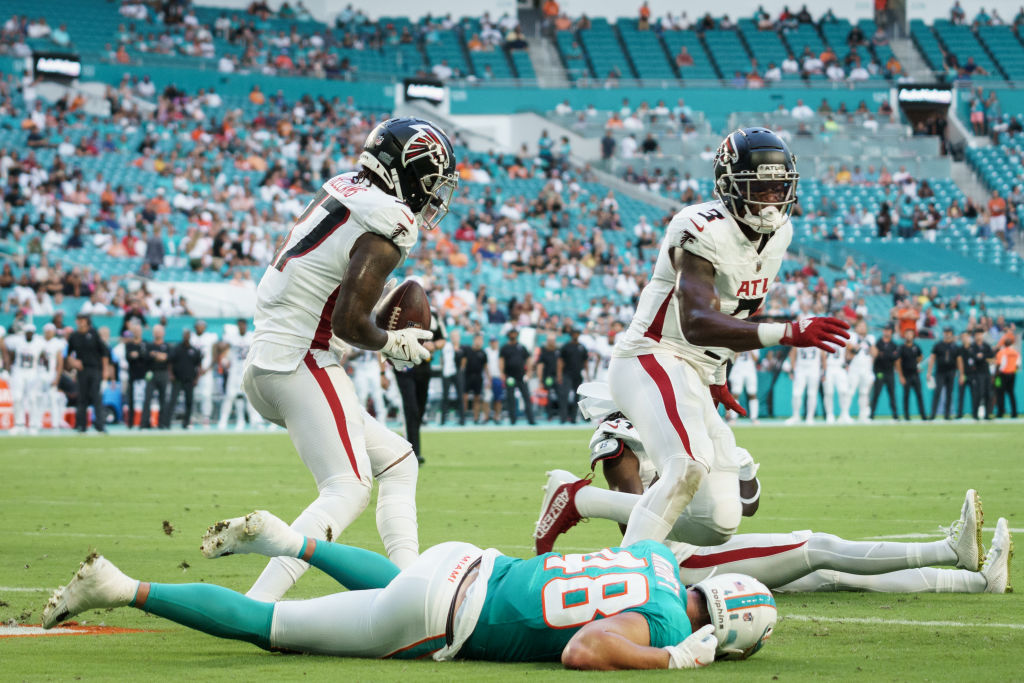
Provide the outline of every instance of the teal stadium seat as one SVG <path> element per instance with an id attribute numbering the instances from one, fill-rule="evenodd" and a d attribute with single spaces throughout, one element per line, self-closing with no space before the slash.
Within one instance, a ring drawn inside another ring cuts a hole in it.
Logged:
<path id="1" fill-rule="evenodd" d="M 654 30 L 640 31 L 636 28 L 637 23 L 636 19 L 628 19 L 622 18 L 617 21 L 616 26 L 631 61 L 636 69 L 637 77 L 641 79 L 658 80 L 676 79 L 677 75 L 674 64 L 670 63 L 663 44 Z"/>
<path id="2" fill-rule="evenodd" d="M 708 52 L 696 33 L 692 30 L 664 31 L 662 37 L 670 58 L 674 64 L 681 47 L 685 46 L 694 60 L 694 65 L 687 67 L 679 68 L 680 76 L 684 81 L 688 79 L 697 80 L 708 80 L 715 79 L 720 77 L 709 57 Z"/>

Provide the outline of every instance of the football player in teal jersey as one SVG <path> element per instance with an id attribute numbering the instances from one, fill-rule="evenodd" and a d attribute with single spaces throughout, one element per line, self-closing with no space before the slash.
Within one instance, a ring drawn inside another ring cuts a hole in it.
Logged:
<path id="1" fill-rule="evenodd" d="M 497 661 L 560 661 L 568 668 L 583 669 L 697 668 L 723 658 L 745 658 L 756 652 L 770 636 L 778 614 L 770 591 L 750 576 L 722 573 L 689 588 L 681 584 L 675 558 L 664 545 L 652 541 L 580 555 L 548 553 L 525 561 L 465 543 L 445 543 L 429 549 L 403 571 L 384 557 L 366 550 L 304 537 L 269 512 L 257 511 L 246 516 L 220 522 L 209 529 L 201 546 L 206 557 L 245 553 L 297 557 L 327 573 L 350 590 L 304 601 L 260 602 L 223 587 L 206 584 L 157 584 L 130 579 L 104 557 L 91 553 L 67 586 L 57 589 L 43 611 L 43 626 L 48 628 L 89 609 L 132 606 L 212 635 L 246 641 L 268 649 L 368 658 L 431 658 L 440 661 L 458 658 Z"/>

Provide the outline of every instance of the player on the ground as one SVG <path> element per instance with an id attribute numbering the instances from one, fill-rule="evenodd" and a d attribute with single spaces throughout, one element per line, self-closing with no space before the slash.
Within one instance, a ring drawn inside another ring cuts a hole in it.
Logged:
<path id="1" fill-rule="evenodd" d="M 23 327 L 20 335 L 8 335 L 2 340 L 4 363 L 10 373 L 14 420 L 13 434 L 27 427 L 31 433 L 37 433 L 42 425 L 42 397 L 44 390 L 42 373 L 44 372 L 45 354 L 45 343 L 42 337 L 35 334 L 36 330 L 35 325 L 29 324 Z"/>
<path id="2" fill-rule="evenodd" d="M 249 414 L 250 426 L 255 427 L 263 424 L 260 414 L 243 390 L 243 383 L 245 364 L 254 340 L 254 333 L 248 330 L 248 322 L 244 319 L 238 319 L 235 326 L 225 326 L 223 340 L 227 347 L 225 360 L 228 364 L 225 382 L 224 394 L 220 405 L 218 429 L 226 430 L 233 407 L 236 417 L 236 430 L 240 431 L 245 428 L 245 414 Z"/>
<path id="3" fill-rule="evenodd" d="M 391 272 L 403 263 L 417 241 L 420 227 L 432 230 L 445 215 L 457 185 L 454 153 L 446 134 L 430 122 L 413 117 L 386 120 L 370 131 L 359 159 L 361 171 L 338 175 L 325 182 L 299 217 L 258 285 L 253 342 L 244 371 L 244 391 L 263 417 L 286 428 L 302 460 L 314 476 L 320 496 L 293 522 L 296 532 L 315 538 L 336 538 L 368 505 L 372 478 L 378 479 L 377 524 L 387 553 L 400 568 L 410 566 L 418 555 L 415 492 L 418 466 L 409 443 L 361 408 L 351 381 L 340 364 L 339 345 L 379 352 L 393 363 L 405 367 L 428 360 L 431 353 L 420 343 L 432 337 L 431 331 L 412 328 L 386 332 L 375 325 L 372 314 Z M 248 595 L 267 601 L 278 600 L 309 566 L 295 557 L 274 557 Z"/>
<path id="4" fill-rule="evenodd" d="M 303 558 L 351 590 L 305 601 L 260 602 L 211 584 L 164 584 L 141 582 L 129 578 L 104 558 L 91 553 L 68 585 L 54 592 L 43 611 L 43 626 L 49 628 L 86 610 L 130 605 L 214 636 L 248 641 L 262 648 L 352 657 L 450 660 L 458 658 L 497 661 L 559 661 L 574 669 L 615 669 L 698 668 L 720 658 L 744 659 L 757 652 L 770 637 L 778 615 L 771 592 L 753 578 L 735 574 L 720 574 L 689 588 L 680 583 L 677 561 L 664 545 L 648 541 L 584 555 L 547 554 L 524 561 L 465 543 L 443 543 L 424 552 L 413 564 L 401 571 L 385 558 L 365 550 L 305 537 L 266 511 L 257 511 L 245 517 L 222 521 L 208 530 L 201 547 L 207 557 L 244 553 Z"/>
<path id="5" fill-rule="evenodd" d="M 823 364 L 823 350 L 813 347 L 791 349 L 789 361 L 792 369 L 791 375 L 792 383 L 792 414 L 784 423 L 788 425 L 800 423 L 805 398 L 806 395 L 806 415 L 805 422 L 809 425 L 814 423 L 817 408 L 818 396 Z"/>
<path id="6" fill-rule="evenodd" d="M 848 401 L 851 405 L 854 392 L 858 398 L 858 418 L 861 423 L 870 423 L 870 398 L 875 375 L 873 368 L 874 357 L 877 353 L 875 336 L 869 334 L 865 318 L 859 318 L 856 322 L 848 344 L 846 353 L 849 360 L 848 380 L 849 384 L 849 397 Z"/>
<path id="7" fill-rule="evenodd" d="M 787 534 L 738 534 L 719 546 L 705 547 L 671 541 L 667 542 L 681 564 L 683 583 L 695 584 L 715 571 L 736 572 L 753 576 L 773 589 L 795 592 L 804 591 L 859 590 L 883 592 L 1009 592 L 1009 564 L 1014 550 L 1005 518 L 999 520 L 991 549 L 986 559 L 980 542 L 983 517 L 980 498 L 974 490 L 968 490 L 959 519 L 948 528 L 945 539 L 929 543 L 853 542 L 829 534 L 800 531 Z M 591 470 L 600 462 L 610 490 L 595 487 L 564 470 L 550 471 L 547 492 L 556 487 L 566 491 L 562 515 L 563 519 L 604 518 L 624 524 L 640 497 L 631 491 L 648 486 L 656 474 L 644 452 L 638 432 L 625 421 L 611 414 L 599 419 L 591 445 Z M 741 464 L 736 495 L 743 504 L 744 517 L 753 515 L 759 502 L 760 486 L 755 476 L 758 468 L 748 452 L 738 447 L 736 460 Z M 673 528 L 673 537 L 685 535 L 687 509 Z M 582 407 L 584 412 L 602 407 L 600 402 L 588 397 Z M 956 565 L 958 570 L 936 569 L 928 565 Z"/>
<path id="8" fill-rule="evenodd" d="M 56 431 L 68 427 L 64 420 L 64 414 L 67 403 L 67 399 L 63 392 L 59 390 L 58 386 L 64 365 L 63 361 L 67 346 L 66 340 L 62 337 L 57 335 L 57 327 L 52 323 L 46 323 L 43 328 L 44 350 L 44 364 L 41 373 L 41 399 L 43 406 L 48 407 L 51 415 L 51 428 Z"/>
<path id="9" fill-rule="evenodd" d="M 752 514 L 756 510 L 759 487 L 756 477 L 756 466 L 748 455 L 739 457 L 743 450 L 737 448 L 733 431 L 720 419 L 713 426 L 709 436 L 713 442 L 714 456 L 709 473 L 702 480 L 691 501 L 676 519 L 666 537 L 702 546 L 713 546 L 723 543 L 735 533 L 743 516 Z M 578 388 L 580 413 L 598 426 L 590 442 L 592 468 L 600 461 L 610 485 L 614 490 L 640 495 L 655 481 L 658 473 L 652 459 L 646 454 L 637 429 L 618 410 L 605 382 L 588 382 Z M 596 506 L 588 509 L 585 504 L 591 495 L 590 490 L 581 490 L 589 481 L 572 479 L 569 483 L 554 474 L 549 480 L 534 533 L 537 554 L 549 552 L 558 536 L 574 526 L 582 518 L 573 501 L 582 496 L 583 514 L 590 512 L 599 517 L 615 514 L 627 516 L 621 523 L 626 523 L 636 503 L 633 497 L 595 500 Z M 639 455 L 621 458 L 627 445 Z M 618 506 L 616 514 L 606 510 L 606 505 Z M 726 404 L 736 401 L 727 394 Z"/>
<path id="10" fill-rule="evenodd" d="M 196 320 L 194 326 L 194 332 L 191 337 L 191 344 L 201 351 L 201 363 L 195 389 L 195 400 L 197 404 L 205 425 L 209 425 L 212 415 L 216 357 L 215 350 L 219 340 L 217 334 L 209 330 L 205 320 Z"/>
<path id="11" fill-rule="evenodd" d="M 721 421 L 708 386 L 724 389 L 724 359 L 732 351 L 745 351 L 779 344 L 832 350 L 845 344 L 847 323 L 834 318 L 814 317 L 788 323 L 754 323 L 744 320 L 761 307 L 793 235 L 789 217 L 796 200 L 797 174 L 793 157 L 780 137 L 765 128 L 748 128 L 729 133 L 717 151 L 714 163 L 716 200 L 682 209 L 668 226 L 652 276 L 642 293 L 630 328 L 617 339 L 608 373 L 610 391 L 621 412 L 637 427 L 661 477 L 634 509 L 623 541 L 627 545 L 643 539 L 663 540 L 710 470 L 715 451 L 710 433 Z"/>
<path id="12" fill-rule="evenodd" d="M 757 376 L 759 357 L 759 352 L 754 350 L 737 353 L 729 377 L 729 385 L 732 395 L 738 398 L 745 394 L 747 399 L 747 412 L 752 423 L 759 424 L 758 380 Z M 734 420 L 736 412 L 731 410 L 726 414 Z"/>

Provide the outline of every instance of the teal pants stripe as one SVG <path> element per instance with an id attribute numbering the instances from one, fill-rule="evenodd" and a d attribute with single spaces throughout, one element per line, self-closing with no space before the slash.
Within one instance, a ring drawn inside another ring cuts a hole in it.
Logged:
<path id="1" fill-rule="evenodd" d="M 310 561 L 311 565 L 324 572 L 349 590 L 362 590 L 384 588 L 400 573 L 399 568 L 387 558 L 375 552 L 351 546 L 318 540 Z"/>
<path id="2" fill-rule="evenodd" d="M 145 611 L 214 636 L 245 641 L 266 649 L 270 647 L 270 635 L 274 604 L 254 600 L 232 590 L 218 586 L 200 583 L 194 584 L 167 584 L 151 583 L 149 594 L 144 606 Z"/>

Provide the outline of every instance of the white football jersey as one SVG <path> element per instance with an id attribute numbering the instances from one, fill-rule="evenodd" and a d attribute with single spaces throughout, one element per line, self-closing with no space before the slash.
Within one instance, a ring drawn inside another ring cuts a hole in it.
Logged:
<path id="1" fill-rule="evenodd" d="M 855 332 L 851 330 L 848 345 L 849 348 L 856 348 L 853 358 L 850 361 L 850 367 L 859 370 L 863 370 L 872 371 L 873 359 L 869 350 L 875 345 L 876 341 L 874 335 L 868 334 L 862 338 Z"/>
<path id="2" fill-rule="evenodd" d="M 812 373 L 820 371 L 821 365 L 822 351 L 816 347 L 799 347 L 795 349 L 796 353 L 794 370 L 798 372 L 808 372 Z"/>
<path id="3" fill-rule="evenodd" d="M 35 334 L 30 342 L 22 335 L 6 337 L 4 341 L 12 356 L 12 374 L 27 374 L 34 373 L 42 367 L 41 355 L 43 356 L 45 343 L 43 338 Z"/>
<path id="4" fill-rule="evenodd" d="M 669 254 L 670 248 L 679 247 L 708 260 L 715 268 L 715 283 L 721 312 L 744 320 L 760 308 L 778 272 L 792 237 L 792 224 L 788 221 L 769 237 L 758 243 L 749 241 L 721 202 L 717 200 L 687 207 L 677 213 L 666 230 L 652 277 L 641 293 L 636 313 L 627 331 L 617 341 L 612 354 L 619 357 L 630 357 L 655 352 L 670 353 L 684 358 L 703 374 L 706 382 L 711 382 L 716 369 L 732 352 L 726 348 L 696 346 L 686 340 L 680 329 L 675 291 L 676 275 Z"/>
<path id="5" fill-rule="evenodd" d="M 737 354 L 733 366 L 733 372 L 756 372 L 757 362 L 757 351 L 745 351 Z"/>
<path id="6" fill-rule="evenodd" d="M 225 326 L 224 341 L 229 346 L 227 357 L 229 364 L 229 372 L 240 372 L 245 363 L 251 348 L 254 342 L 255 336 L 253 331 L 247 330 L 244 335 L 240 333 L 237 327 L 231 326 Z"/>
<path id="7" fill-rule="evenodd" d="M 356 183 L 354 172 L 336 176 L 325 182 L 296 221 L 285 242 L 262 278 L 257 289 L 254 343 L 250 362 L 267 370 L 290 371 L 295 369 L 307 351 L 312 350 L 320 366 L 337 363 L 337 357 L 329 349 L 332 332 L 331 317 L 353 246 L 358 238 L 365 233 L 377 234 L 391 241 L 400 249 L 402 263 L 416 243 L 418 236 L 418 219 L 405 203 L 366 182 Z"/>
<path id="8" fill-rule="evenodd" d="M 51 376 L 55 375 L 58 365 L 58 359 L 65 355 L 67 346 L 66 340 L 59 336 L 55 336 L 48 340 L 44 339 L 43 344 L 45 359 L 45 366 L 47 374 Z"/>
<path id="9" fill-rule="evenodd" d="M 201 352 L 201 366 L 203 369 L 211 367 L 213 360 L 213 350 L 218 341 L 218 336 L 213 332 L 208 330 L 201 334 L 192 334 L 190 338 L 192 346 Z"/>

